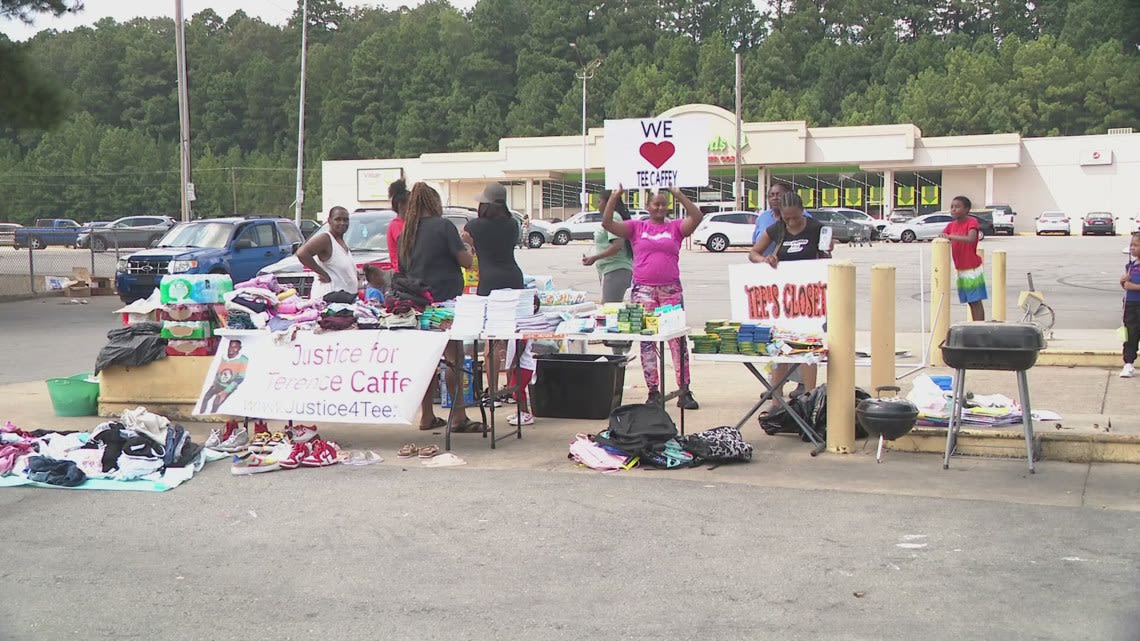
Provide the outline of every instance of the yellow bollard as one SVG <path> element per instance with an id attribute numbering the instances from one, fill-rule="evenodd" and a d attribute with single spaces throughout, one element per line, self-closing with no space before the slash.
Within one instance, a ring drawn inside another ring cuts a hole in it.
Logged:
<path id="1" fill-rule="evenodd" d="M 896 269 L 894 265 L 878 264 L 871 267 L 871 382 L 872 392 L 880 387 L 895 385 L 896 319 L 895 297 L 896 293 Z"/>
<path id="2" fill-rule="evenodd" d="M 1007 298 L 1007 252 L 1003 250 L 996 250 L 993 255 L 992 264 L 992 305 L 991 314 L 993 319 L 997 321 L 1007 321 Z"/>
<path id="3" fill-rule="evenodd" d="M 829 267 L 827 296 L 828 352 L 827 376 L 828 394 L 827 430 L 827 446 L 830 451 L 840 453 L 850 453 L 854 448 L 855 417 L 855 266 L 847 261 L 835 261 Z"/>
<path id="4" fill-rule="evenodd" d="M 936 239 L 932 242 L 931 261 L 931 314 L 930 365 L 940 367 L 944 365 L 940 347 L 947 335 L 950 323 L 951 293 L 951 282 L 954 276 L 951 267 L 950 243 L 945 239 Z"/>

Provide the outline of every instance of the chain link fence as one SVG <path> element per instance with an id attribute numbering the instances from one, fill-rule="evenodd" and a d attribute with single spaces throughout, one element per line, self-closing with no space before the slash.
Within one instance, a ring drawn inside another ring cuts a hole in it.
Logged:
<path id="1" fill-rule="evenodd" d="M 97 251 L 89 247 L 59 246 L 10 248 L 6 247 L 0 248 L 0 298 L 13 298 L 54 294 L 81 297 L 113 294 L 115 268 L 119 260 L 142 248 L 134 247 L 120 247 L 118 242 L 110 241 L 100 246 L 103 251 Z"/>

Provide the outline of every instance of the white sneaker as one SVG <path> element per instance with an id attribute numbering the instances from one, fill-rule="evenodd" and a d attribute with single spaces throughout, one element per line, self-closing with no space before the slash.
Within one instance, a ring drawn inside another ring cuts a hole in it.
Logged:
<path id="1" fill-rule="evenodd" d="M 219 451 L 229 453 L 238 452 L 248 448 L 249 442 L 248 430 L 244 427 L 239 427 L 233 431 L 230 437 L 221 443 L 215 448 Z"/>
<path id="2" fill-rule="evenodd" d="M 1133 364 L 1125 364 L 1122 369 L 1120 373 L 1120 378 L 1132 378 L 1135 373 L 1135 368 Z"/>
<path id="3" fill-rule="evenodd" d="M 238 456 L 234 456 L 231 469 L 232 475 L 247 475 L 274 471 L 281 469 L 278 460 L 268 456 L 263 456 L 255 454 L 251 454 L 244 458 Z"/>
<path id="4" fill-rule="evenodd" d="M 218 429 L 212 429 L 210 435 L 203 446 L 209 449 L 217 449 L 223 441 L 222 438 L 222 431 Z"/>
<path id="5" fill-rule="evenodd" d="M 523 426 L 529 426 L 534 424 L 534 416 L 530 413 L 523 412 L 521 413 L 512 413 L 508 418 L 508 424 L 512 426 L 522 425 Z"/>

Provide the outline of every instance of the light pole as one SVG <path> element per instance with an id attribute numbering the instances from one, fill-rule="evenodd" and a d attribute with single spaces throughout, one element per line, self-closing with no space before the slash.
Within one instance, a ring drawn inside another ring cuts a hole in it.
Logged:
<path id="1" fill-rule="evenodd" d="M 305 92 L 306 84 L 307 11 L 307 0 L 302 0 L 301 46 L 300 57 L 300 77 L 297 154 L 296 173 L 294 222 L 299 226 L 302 218 L 304 199 L 303 183 L 304 147 Z"/>
<path id="2" fill-rule="evenodd" d="M 569 45 L 576 50 L 582 70 L 574 75 L 582 81 L 582 164 L 580 202 L 581 211 L 585 212 L 588 202 L 588 196 L 586 186 L 587 154 L 587 81 L 593 78 L 598 68 L 602 63 L 602 58 L 596 58 L 584 64 L 580 49 L 575 41 Z"/>

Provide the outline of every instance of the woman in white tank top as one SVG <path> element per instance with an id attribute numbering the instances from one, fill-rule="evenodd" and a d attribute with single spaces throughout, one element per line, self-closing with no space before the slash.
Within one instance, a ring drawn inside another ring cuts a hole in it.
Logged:
<path id="1" fill-rule="evenodd" d="M 313 299 L 320 299 L 330 292 L 342 291 L 355 294 L 359 289 L 359 282 L 355 263 L 344 239 L 349 223 L 349 214 L 345 208 L 337 206 L 330 209 L 327 230 L 312 237 L 299 248 L 296 255 L 300 262 L 314 273 L 314 282 L 309 297 Z"/>

